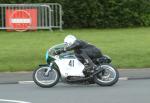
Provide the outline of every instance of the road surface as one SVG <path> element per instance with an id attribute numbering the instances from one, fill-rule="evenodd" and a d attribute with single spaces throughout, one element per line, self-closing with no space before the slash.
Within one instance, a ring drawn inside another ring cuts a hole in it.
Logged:
<path id="1" fill-rule="evenodd" d="M 116 85 L 109 87 L 101 87 L 95 84 L 93 85 L 72 85 L 60 83 L 55 86 L 56 87 L 50 88 L 41 88 L 32 83 L 30 84 L 1 84 L 0 87 L 0 103 L 150 103 L 150 79 L 145 79 L 141 80 L 120 80 Z M 23 102 L 16 102 L 18 101 L 25 101 Z"/>

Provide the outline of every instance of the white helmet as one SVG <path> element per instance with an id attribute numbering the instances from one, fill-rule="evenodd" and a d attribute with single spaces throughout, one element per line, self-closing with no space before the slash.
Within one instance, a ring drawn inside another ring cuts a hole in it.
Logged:
<path id="1" fill-rule="evenodd" d="M 67 46 L 71 46 L 76 40 L 76 37 L 72 35 L 67 35 L 64 40 L 64 42 Z"/>

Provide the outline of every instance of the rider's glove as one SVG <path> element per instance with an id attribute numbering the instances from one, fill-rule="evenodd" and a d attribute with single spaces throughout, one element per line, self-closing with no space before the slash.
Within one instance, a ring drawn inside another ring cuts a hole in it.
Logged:
<path id="1" fill-rule="evenodd" d="M 56 55 L 58 55 L 62 53 L 66 51 L 64 49 L 60 49 L 56 51 L 53 53 Z"/>

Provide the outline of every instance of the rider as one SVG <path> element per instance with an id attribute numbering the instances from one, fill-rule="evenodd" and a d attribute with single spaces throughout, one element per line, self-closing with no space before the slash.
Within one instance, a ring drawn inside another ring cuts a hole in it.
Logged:
<path id="1" fill-rule="evenodd" d="M 69 35 L 65 37 L 64 42 L 66 46 L 63 50 L 59 50 L 55 52 L 56 55 L 61 53 L 64 52 L 72 50 L 74 50 L 75 55 L 78 59 L 79 61 L 85 65 L 86 65 L 85 70 L 84 68 L 83 72 L 88 70 L 92 70 L 96 68 L 96 66 L 93 62 L 92 60 L 96 58 L 98 58 L 102 56 L 102 54 L 100 50 L 93 45 L 90 44 L 82 40 L 80 40 L 76 39 L 76 37 L 72 35 Z"/>

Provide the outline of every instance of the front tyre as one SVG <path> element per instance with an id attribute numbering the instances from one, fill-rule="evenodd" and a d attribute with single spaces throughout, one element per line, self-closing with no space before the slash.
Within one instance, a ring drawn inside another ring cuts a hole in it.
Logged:
<path id="1" fill-rule="evenodd" d="M 103 71 L 95 75 L 94 78 L 95 83 L 96 83 L 101 86 L 111 86 L 115 84 L 115 82 L 116 84 L 119 78 L 119 71 L 118 73 L 117 69 L 113 68 L 111 65 L 105 64 L 100 66 L 102 67 L 100 68 L 105 69 Z"/>
<path id="2" fill-rule="evenodd" d="M 50 70 L 51 71 L 47 74 L 49 75 L 46 75 L 46 71 L 47 71 L 49 67 L 47 66 L 43 66 L 45 67 L 40 67 L 33 71 L 33 81 L 39 86 L 45 88 L 53 87 L 54 86 L 58 83 L 60 76 L 60 75 L 57 69 L 54 68 Z"/>

